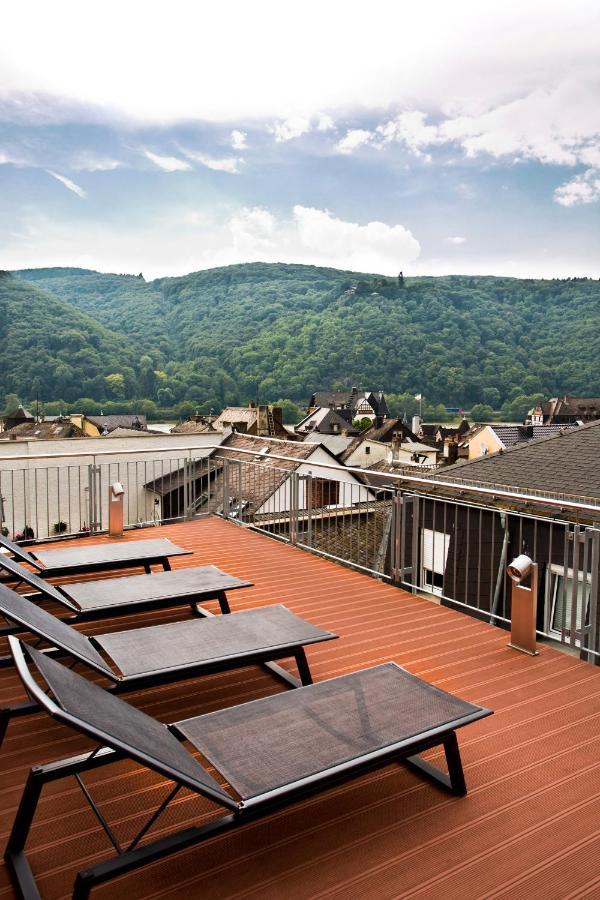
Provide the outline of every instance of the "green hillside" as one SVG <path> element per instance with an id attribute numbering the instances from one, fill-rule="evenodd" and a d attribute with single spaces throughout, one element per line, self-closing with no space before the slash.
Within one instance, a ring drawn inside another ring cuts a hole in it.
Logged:
<path id="1" fill-rule="evenodd" d="M 5 272 L 0 272 L 0 395 L 15 393 L 23 400 L 61 398 L 67 401 L 82 397 L 101 397 L 116 391 L 119 384 L 122 395 L 137 393 L 139 381 L 137 355 L 133 346 L 89 316 L 54 296 Z"/>
<path id="2" fill-rule="evenodd" d="M 102 274 L 78 269 L 27 270 L 15 274 L 63 301 L 78 312 L 94 317 L 105 342 L 107 327 L 125 347 L 118 372 L 126 365 L 135 372 L 135 385 L 127 374 L 127 397 L 151 399 L 166 407 L 184 401 L 216 407 L 252 399 L 305 401 L 316 388 L 363 385 L 395 394 L 422 392 L 432 402 L 454 406 L 484 403 L 497 408 L 520 396 L 522 405 L 536 394 L 600 395 L 600 282 L 582 279 L 549 281 L 483 277 L 409 278 L 401 287 L 392 279 L 309 266 L 255 263 L 215 269 L 147 283 L 140 277 Z M 83 371 L 84 355 L 67 354 L 78 386 L 66 396 L 67 382 L 62 378 L 60 396 L 69 401 L 86 395 L 97 400 L 119 399 L 108 383 L 94 379 L 94 389 Z M 2 381 L 1 388 L 29 399 L 30 369 Z M 57 378 L 43 381 L 44 399 L 57 399 Z M 44 330 L 56 327 L 57 306 L 53 321 Z M 22 337 L 23 349 L 33 336 Z M 47 358 L 43 370 L 53 371 Z"/>

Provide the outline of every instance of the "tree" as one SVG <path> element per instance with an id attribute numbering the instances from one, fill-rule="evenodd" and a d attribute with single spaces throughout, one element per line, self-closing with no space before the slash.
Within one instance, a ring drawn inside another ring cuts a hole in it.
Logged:
<path id="1" fill-rule="evenodd" d="M 297 424 L 305 415 L 302 409 L 294 402 L 288 399 L 279 399 L 274 405 L 282 409 L 282 416 L 284 424 Z"/>
<path id="2" fill-rule="evenodd" d="M 125 377 L 120 373 L 114 373 L 104 377 L 107 388 L 109 392 L 109 396 L 115 399 L 123 399 L 125 395 Z"/>
<path id="3" fill-rule="evenodd" d="M 493 410 L 491 406 L 484 404 L 474 404 L 470 411 L 471 419 L 477 422 L 487 422 L 491 420 L 493 416 Z"/>
<path id="4" fill-rule="evenodd" d="M 17 394 L 13 393 L 8 393 L 5 395 L 4 410 L 4 415 L 8 415 L 15 412 L 18 408 L 20 404 L 19 398 Z"/>

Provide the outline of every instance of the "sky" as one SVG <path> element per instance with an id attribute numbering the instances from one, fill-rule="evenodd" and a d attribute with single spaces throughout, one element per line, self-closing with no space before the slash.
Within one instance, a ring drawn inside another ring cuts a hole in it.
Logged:
<path id="1" fill-rule="evenodd" d="M 600 4 L 593 0 L 507 0 L 401 3 L 394 0 L 284 0 L 222 0 L 218 2 L 116 0 L 9 0 L 3 5 L 0 53 L 0 269 L 74 265 L 109 272 L 143 273 L 147 279 L 252 261 L 307 263 L 391 275 L 486 274 L 525 277 L 600 276 Z"/>

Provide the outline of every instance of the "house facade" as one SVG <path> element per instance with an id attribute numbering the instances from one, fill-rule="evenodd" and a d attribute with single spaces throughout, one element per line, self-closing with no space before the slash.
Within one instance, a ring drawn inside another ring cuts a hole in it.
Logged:
<path id="1" fill-rule="evenodd" d="M 508 561 L 524 552 L 538 564 L 537 629 L 543 634 L 569 642 L 584 654 L 587 647 L 600 652 L 600 614 L 597 587 L 600 572 L 600 421 L 543 438 L 519 443 L 508 449 L 445 468 L 437 479 L 446 485 L 421 486 L 403 495 L 405 582 L 441 597 L 443 601 L 500 624 L 511 619 L 511 586 L 505 572 Z"/>

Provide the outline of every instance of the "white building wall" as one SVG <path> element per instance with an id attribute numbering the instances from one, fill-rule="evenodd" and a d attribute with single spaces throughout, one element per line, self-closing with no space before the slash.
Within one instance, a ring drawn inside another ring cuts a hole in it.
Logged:
<path id="1" fill-rule="evenodd" d="M 391 444 L 382 442 L 365 439 L 357 447 L 349 457 L 345 460 L 346 466 L 360 468 L 369 466 L 382 460 L 386 459 Z"/>
<path id="2" fill-rule="evenodd" d="M 76 533 L 85 525 L 90 525 L 90 467 L 95 465 L 98 503 L 96 519 L 105 530 L 108 526 L 109 485 L 118 480 L 125 486 L 124 523 L 130 525 L 159 521 L 161 515 L 160 498 L 144 489 L 144 483 L 180 469 L 185 459 L 195 459 L 208 455 L 210 445 L 220 444 L 227 434 L 179 434 L 175 435 L 155 435 L 115 438 L 77 438 L 47 441 L 0 441 L 0 476 L 1 516 L 10 536 L 23 531 L 25 524 L 33 528 L 36 538 L 52 537 L 55 524 L 61 521 L 67 524 L 67 533 Z"/>
<path id="3" fill-rule="evenodd" d="M 373 501 L 375 497 L 371 490 L 361 484 L 353 474 L 347 471 L 342 464 L 337 464 L 336 468 L 325 468 L 322 463 L 336 466 L 335 460 L 325 451 L 318 446 L 308 460 L 300 465 L 296 471 L 298 475 L 311 475 L 316 478 L 321 478 L 340 482 L 339 499 L 334 508 L 345 508 L 359 502 Z M 291 479 L 288 478 L 257 512 L 257 514 L 289 511 L 291 506 Z M 307 509 L 306 481 L 300 481 L 298 503 L 300 509 Z"/>

